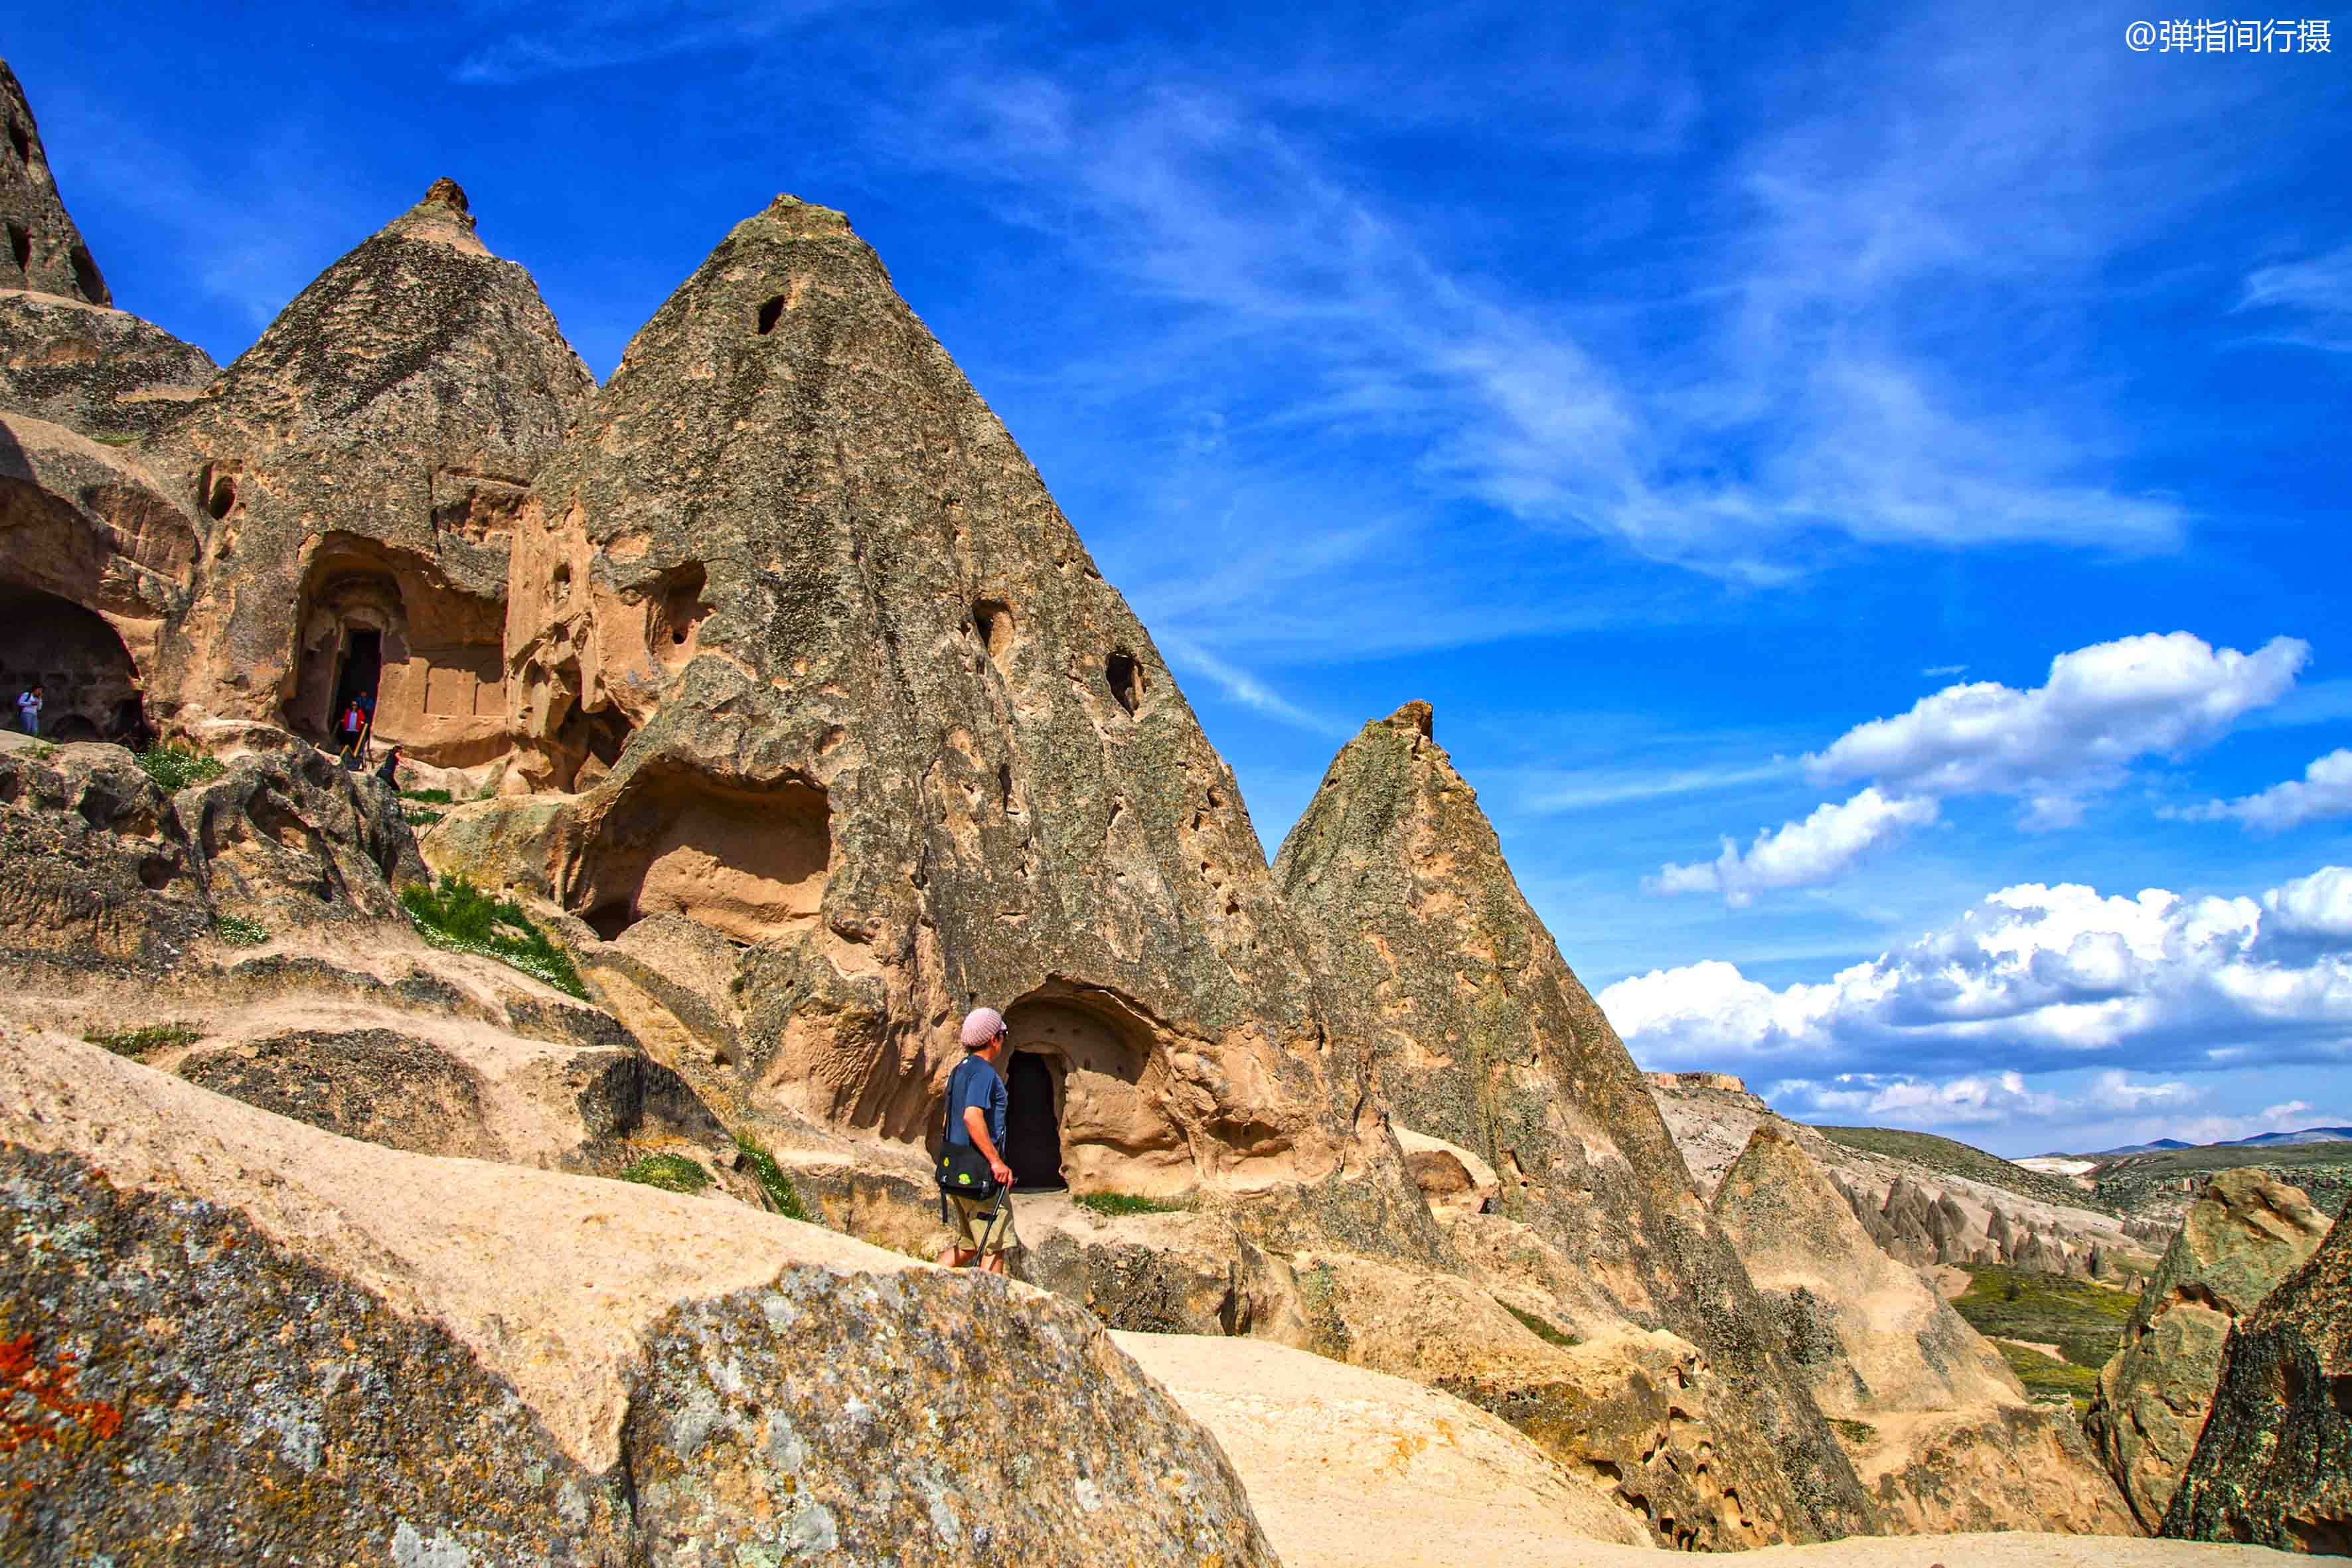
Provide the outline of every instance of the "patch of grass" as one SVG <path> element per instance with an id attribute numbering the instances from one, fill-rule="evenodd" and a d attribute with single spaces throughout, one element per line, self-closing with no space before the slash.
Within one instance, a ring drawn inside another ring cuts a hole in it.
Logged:
<path id="1" fill-rule="evenodd" d="M 2030 1395 L 2039 1400 L 2062 1395 L 2068 1399 L 2078 1420 L 2084 1414 L 2098 1384 L 2098 1369 L 2055 1359 L 2025 1346 L 2005 1342 L 1995 1342 L 1995 1346 Z"/>
<path id="2" fill-rule="evenodd" d="M 134 444 L 140 437 L 134 433 L 130 434 L 95 434 L 90 437 L 96 442 L 112 447 L 121 447 Z"/>
<path id="3" fill-rule="evenodd" d="M 1953 1304 L 1963 1318 L 1987 1336 L 2056 1344 L 2068 1361 L 2092 1377 L 2120 1347 L 2123 1327 L 2137 1303 L 2137 1294 L 2100 1287 L 2086 1280 L 1994 1266 L 1968 1267 L 1972 1284 Z"/>
<path id="4" fill-rule="evenodd" d="M 168 793 L 174 794 L 191 785 L 208 782 L 220 776 L 226 768 L 217 759 L 185 747 L 163 743 L 136 754 L 135 761 L 150 778 Z"/>
<path id="5" fill-rule="evenodd" d="M 588 994 L 570 956 L 532 922 L 513 900 L 494 899 L 462 877 L 446 873 L 434 887 L 410 886 L 399 895 L 419 933 L 434 947 L 493 958 L 585 1001 Z"/>
<path id="6" fill-rule="evenodd" d="M 1974 1180 L 2041 1201 L 2094 1211 L 2105 1211 L 2110 1206 L 2098 1196 L 2063 1179 L 2021 1167 L 1979 1148 L 1930 1134 L 1894 1129 L 1861 1127 L 1821 1126 L 1817 1129 L 1835 1143 L 1862 1152 L 1908 1161 L 1942 1173 Z"/>
<path id="7" fill-rule="evenodd" d="M 1538 1338 L 1548 1343 L 1562 1348 L 1572 1348 L 1580 1342 L 1575 1337 L 1561 1331 L 1541 1317 L 1506 1302 L 1501 1303 L 1508 1312 Z"/>
<path id="8" fill-rule="evenodd" d="M 1112 1216 L 1182 1212 L 1185 1205 L 1161 1202 L 1139 1195 L 1113 1193 L 1072 1194 L 1072 1201 L 1078 1205 L 1099 1215 Z"/>
<path id="9" fill-rule="evenodd" d="M 425 805 L 446 805 L 454 804 L 453 795 L 447 789 L 401 790 L 397 792 L 401 799 Z"/>
<path id="10" fill-rule="evenodd" d="M 257 923 L 239 916 L 225 915 L 215 920 L 215 928 L 221 940 L 234 946 L 259 946 L 269 941 L 269 932 Z"/>
<path id="11" fill-rule="evenodd" d="M 1846 1440 L 1856 1445 L 1867 1445 L 1875 1440 L 1876 1429 L 1868 1423 L 1846 1418 L 1828 1418 L 1831 1426 Z"/>
<path id="12" fill-rule="evenodd" d="M 409 826 L 417 828 L 430 827 L 442 820 L 445 813 L 417 807 L 403 806 L 401 815 Z"/>
<path id="13" fill-rule="evenodd" d="M 58 747 L 51 743 L 37 740 L 25 749 L 35 762 L 47 762 L 56 755 Z"/>
<path id="14" fill-rule="evenodd" d="M 810 1222 L 814 1217 L 805 1209 L 794 1185 L 764 1146 L 750 1133 L 739 1131 L 734 1134 L 735 1145 L 753 1173 L 772 1209 L 784 1217 Z"/>
<path id="15" fill-rule="evenodd" d="M 199 1030 L 182 1024 L 166 1024 L 110 1034 L 90 1034 L 84 1037 L 86 1042 L 131 1059 L 142 1060 L 156 1053 L 193 1043 L 202 1036 Z"/>
<path id="16" fill-rule="evenodd" d="M 673 1152 L 643 1156 L 623 1171 L 619 1179 L 675 1193 L 690 1194 L 701 1192 L 711 1184 L 712 1177 L 698 1163 Z"/>

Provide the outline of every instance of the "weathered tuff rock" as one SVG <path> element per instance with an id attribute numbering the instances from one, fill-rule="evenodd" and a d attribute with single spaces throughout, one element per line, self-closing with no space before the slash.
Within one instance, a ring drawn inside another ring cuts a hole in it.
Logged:
<path id="1" fill-rule="evenodd" d="M 41 418 L 0 414 L 0 692 L 10 698 L 37 679 L 47 684 L 44 731 L 56 740 L 131 739 L 142 731 L 142 672 L 153 667 L 192 598 L 199 545 L 194 516 L 160 493 L 151 474 L 124 453 Z"/>
<path id="2" fill-rule="evenodd" d="M 2230 1331 L 2321 1246 L 2329 1223 L 2302 1192 L 2255 1168 L 2221 1172 L 2191 1207 L 2126 1323 L 2122 1346 L 2104 1369 L 2083 1425 L 2143 1525 L 2153 1531 L 2161 1522 L 2207 1420 Z"/>
<path id="3" fill-rule="evenodd" d="M 1694 1346 L 1705 1377 L 1682 1394 L 1690 1435 L 1661 1444 L 1630 1427 L 1554 1424 L 1556 1440 L 1601 1445 L 1569 1457 L 1611 1468 L 1662 1534 L 1712 1547 L 1841 1533 L 1866 1526 L 1871 1511 L 1818 1411 L 1778 1363 L 1745 1271 L 1711 1224 L 1640 1072 L 1518 890 L 1475 795 L 1432 737 L 1430 708 L 1416 702 L 1368 727 L 1340 752 L 1276 863 L 1275 876 L 1310 935 L 1314 964 L 1329 979 L 1335 1030 L 1370 1051 L 1375 1091 L 1401 1124 L 1466 1149 L 1497 1173 L 1499 1215 L 1463 1215 L 1452 1224 L 1456 1245 L 1472 1253 L 1506 1246 L 1521 1257 L 1520 1279 L 1546 1293 L 1545 1311 L 1587 1341 L 1662 1329 Z M 1529 1246 L 1491 1233 L 1517 1226 L 1533 1237 Z M 1508 1393 L 1488 1388 L 1496 1408 L 1512 1414 Z"/>
<path id="4" fill-rule="evenodd" d="M 95 743 L 65 745 L 45 757 L 19 749 L 0 755 L 0 956 L 45 955 L 56 963 L 86 968 L 122 963 L 151 971 L 169 968 L 224 915 L 252 921 L 267 931 L 302 925 L 352 925 L 396 919 L 406 929 L 393 888 L 425 873 L 390 791 L 352 775 L 311 749 L 236 759 L 218 778 L 170 796 L 117 747 Z"/>
<path id="5" fill-rule="evenodd" d="M 13 1562 L 236 1560 L 699 1563 L 838 1554 L 845 1560 L 1049 1563 L 1273 1563 L 1238 1482 L 1215 1444 L 1084 1314 L 1054 1298 L 993 1279 L 949 1275 L 796 1222 L 611 1182 L 392 1152 L 329 1136 L 69 1041 L 0 1037 L 0 1373 L 23 1394 L 6 1411 L 14 1488 L 0 1503 L 0 1553 Z"/>
<path id="6" fill-rule="evenodd" d="M 5 250 L 0 252 L 0 288 L 21 288 L 106 307 L 111 300 L 100 272 L 63 205 L 27 99 L 13 70 L 0 59 L 0 234 L 5 234 Z"/>
<path id="7" fill-rule="evenodd" d="M 205 352 L 130 313 L 47 294 L 0 289 L 0 406 L 117 443 L 149 435 L 215 379 L 219 369 Z"/>
<path id="8" fill-rule="evenodd" d="M 1833 1418 L 1885 1517 L 1919 1533 L 2031 1528 L 2084 1533 L 2135 1533 L 2120 1498 L 2069 1417 L 2032 1407 L 2001 1358 L 1918 1274 L 1879 1249 L 1795 1138 L 1776 1122 L 1761 1123 L 1716 1193 L 1713 1210 L 1782 1328 L 1789 1352 L 1824 1412 Z"/>
<path id="9" fill-rule="evenodd" d="M 429 763 L 483 764 L 506 749 L 502 652 L 510 530 L 526 486 L 595 390 L 592 376 L 562 335 L 526 270 L 483 247 L 462 190 L 443 179 L 420 202 L 317 278 L 204 395 L 147 444 L 148 462 L 205 515 L 203 575 L 177 660 L 156 672 L 161 709 L 193 731 L 208 719 L 280 724 L 318 740 L 328 736 L 331 707 L 353 689 L 377 689 L 376 733 Z"/>
<path id="10" fill-rule="evenodd" d="M 2352 1225 L 2339 1216 L 2318 1250 L 2231 1331 L 2206 1426 L 2163 1521 L 2161 1534 L 2186 1539 L 2242 1542 L 2310 1552 L 2352 1554 Z"/>
<path id="11" fill-rule="evenodd" d="M 588 416 L 536 481 L 517 528 L 508 649 L 520 752 L 501 800 L 458 809 L 430 836 L 436 862 L 571 909 L 622 950 L 647 918 L 677 914 L 738 944 L 723 996 L 667 1029 L 647 986 L 613 987 L 612 1003 L 646 1038 L 710 1037 L 694 1072 L 706 1094 L 908 1141 L 929 1131 L 961 1013 L 979 1000 L 1007 1008 L 1018 1050 L 1010 1066 L 1016 1120 L 1037 1113 L 1013 1162 L 1031 1179 L 1166 1196 L 1211 1184 L 1263 1194 L 1260 1227 L 1431 1255 L 1440 1244 L 1391 1141 L 1364 1108 L 1358 1068 L 1334 1044 L 1231 773 L 1206 740 L 1141 625 L 1097 571 L 1025 458 L 839 214 L 785 197 L 738 226 L 640 332 Z M 585 963 L 600 988 L 625 964 L 592 945 Z"/>

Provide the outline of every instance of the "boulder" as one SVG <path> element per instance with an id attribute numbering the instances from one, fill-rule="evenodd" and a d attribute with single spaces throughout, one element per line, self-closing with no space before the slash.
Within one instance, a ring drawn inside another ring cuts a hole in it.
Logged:
<path id="1" fill-rule="evenodd" d="M 5 60 L 0 60 L 0 236 L 5 236 L 5 248 L 0 250 L 0 288 L 23 289 L 104 307 L 111 297 L 98 267 L 63 205 L 30 104 L 20 83 Z"/>
<path id="2" fill-rule="evenodd" d="M 1547 1421 L 1554 1444 L 1601 1443 L 1591 1449 L 1553 1448 L 1571 1462 L 1609 1467 L 1662 1537 L 1715 1548 L 1817 1538 L 1867 1527 L 1872 1513 L 1813 1403 L 1780 1363 L 1741 1264 L 1712 1225 L 1641 1073 L 1519 891 L 1475 794 L 1434 740 L 1429 706 L 1415 702 L 1367 727 L 1339 753 L 1276 862 L 1275 876 L 1310 936 L 1314 967 L 1329 979 L 1330 1012 L 1342 1042 L 1369 1055 L 1374 1090 L 1401 1125 L 1466 1150 L 1497 1174 L 1497 1195 L 1453 1226 L 1457 1246 L 1496 1259 L 1579 1339 L 1597 1345 L 1662 1332 L 1687 1350 L 1707 1375 L 1674 1397 L 1682 1413 L 1659 1442 L 1637 1423 Z M 1487 1368 L 1475 1401 L 1530 1421 L 1544 1401 L 1515 1398 Z M 1430 1381 L 1454 1352 L 1430 1349 L 1414 1374 Z M 1500 1233 L 1505 1225 L 1525 1226 L 1526 1243 Z"/>
<path id="3" fill-rule="evenodd" d="M 2141 1522 L 2152 1531 L 2162 1521 L 2207 1421 L 2230 1331 L 2320 1247 L 2329 1223 L 2302 1192 L 2255 1168 L 2222 1171 L 2204 1190 L 2184 1220 L 2125 1327 L 2122 1346 L 2104 1369 L 2083 1425 Z"/>
<path id="4" fill-rule="evenodd" d="M 1358 1068 L 1335 1044 L 1238 791 L 1139 620 L 1099 573 L 1025 458 L 840 214 L 783 197 L 738 226 L 641 331 L 589 415 L 538 478 L 518 520 L 509 642 L 518 752 L 497 801 L 457 808 L 429 835 L 435 862 L 575 913 L 605 944 L 582 950 L 592 981 L 647 1039 L 687 1043 L 677 1063 L 713 1101 L 911 1143 L 932 1131 L 961 1014 L 982 1001 L 1008 1013 L 1019 1170 L 1033 1183 L 1174 1198 L 1209 1188 L 1256 1194 L 1261 1237 L 1349 1241 L 1427 1258 L 1442 1245 L 1395 1145 L 1366 1105 Z M 667 987 L 650 984 L 636 927 L 661 918 L 692 921 L 731 951 Z"/>
<path id="5" fill-rule="evenodd" d="M 2209 1418 L 2162 1522 L 2161 1534 L 2191 1540 L 2243 1542 L 2312 1553 L 2352 1554 L 2352 1226 L 2339 1216 L 2318 1249 L 2231 1330 Z"/>
<path id="6" fill-rule="evenodd" d="M 426 764 L 485 766 L 506 750 L 505 605 L 512 527 L 528 483 L 595 391 L 593 378 L 562 334 L 526 270 L 484 248 L 462 189 L 442 179 L 415 205 L 334 264 L 302 291 L 247 351 L 144 445 L 146 461 L 202 515 L 205 548 L 195 603 L 169 664 L 155 672 L 158 712 L 192 735 L 207 721 L 257 721 L 326 741 L 333 710 L 362 690 L 376 696 L 375 733 Z"/>
<path id="7" fill-rule="evenodd" d="M 2032 1407 L 2001 1358 L 1918 1272 L 1885 1256 L 1792 1135 L 1768 1122 L 1759 1128 L 1717 1192 L 1713 1210 L 1782 1328 L 1792 1361 L 1841 1435 L 1886 1520 L 1923 1533 L 2029 1527 L 2086 1533 L 2134 1533 L 2119 1496 L 2068 1416 Z M 1889 1208 L 1910 1213 L 1909 1196 Z"/>
<path id="8" fill-rule="evenodd" d="M 937 1271 L 807 1225 L 626 1184 L 379 1149 L 289 1121 L 83 1045 L 10 1033 L 0 1050 L 0 1359 L 13 1487 L 0 1505 L 0 1555 L 13 1561 L 565 1562 L 672 1564 L 824 1558 L 1057 1563 L 1276 1561 L 1218 1446 L 1081 1310 L 1018 1284 Z"/>

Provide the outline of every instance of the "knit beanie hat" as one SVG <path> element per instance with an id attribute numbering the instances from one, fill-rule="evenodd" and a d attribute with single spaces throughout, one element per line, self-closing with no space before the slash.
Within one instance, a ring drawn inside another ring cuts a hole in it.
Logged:
<path id="1" fill-rule="evenodd" d="M 993 1008 L 981 1007 L 967 1015 L 961 1026 L 961 1042 L 967 1050 L 977 1050 L 988 1045 L 1003 1026 L 1003 1021 L 1000 1013 Z"/>

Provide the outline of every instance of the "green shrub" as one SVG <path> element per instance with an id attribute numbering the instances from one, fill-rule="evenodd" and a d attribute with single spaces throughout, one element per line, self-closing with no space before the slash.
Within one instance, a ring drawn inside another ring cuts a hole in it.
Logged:
<path id="1" fill-rule="evenodd" d="M 431 789 L 404 790 L 398 791 L 399 797 L 404 800 L 427 805 L 446 805 L 454 804 L 453 795 L 449 790 L 435 788 Z"/>
<path id="2" fill-rule="evenodd" d="M 1867 1423 L 1845 1418 L 1829 1418 L 1829 1423 L 1844 1438 L 1858 1445 L 1867 1445 L 1875 1438 L 1875 1428 Z"/>
<path id="3" fill-rule="evenodd" d="M 673 1153 L 659 1153 L 642 1157 L 624 1170 L 619 1179 L 677 1193 L 691 1194 L 701 1192 L 710 1184 L 712 1178 L 700 1164 L 690 1159 Z"/>
<path id="4" fill-rule="evenodd" d="M 235 946 L 258 946 L 269 941 L 268 930 L 254 921 L 234 915 L 224 915 L 215 920 L 215 931 L 224 942 Z"/>
<path id="5" fill-rule="evenodd" d="M 181 1024 L 167 1024 L 110 1034 L 90 1034 L 84 1037 L 86 1041 L 121 1056 L 142 1060 L 158 1052 L 190 1044 L 202 1037 L 199 1030 Z"/>
<path id="6" fill-rule="evenodd" d="M 1545 1342 L 1564 1348 L 1573 1347 L 1580 1342 L 1576 1337 L 1561 1331 L 1543 1318 L 1506 1302 L 1501 1303 L 1509 1313 Z"/>
<path id="7" fill-rule="evenodd" d="M 1099 1215 L 1113 1216 L 1182 1212 L 1184 1205 L 1161 1202 L 1139 1195 L 1112 1193 L 1073 1194 L 1073 1203 Z"/>
<path id="8" fill-rule="evenodd" d="M 403 806 L 401 815 L 408 825 L 415 828 L 428 828 L 442 820 L 445 813 L 417 807 Z"/>
<path id="9" fill-rule="evenodd" d="M 739 1131 L 734 1134 L 735 1144 L 745 1162 L 749 1163 L 772 1208 L 782 1216 L 808 1222 L 814 1218 L 805 1209 L 793 1184 L 765 1147 L 751 1134 Z"/>
<path id="10" fill-rule="evenodd" d="M 588 994 L 569 954 L 541 931 L 514 901 L 495 899 L 461 877 L 446 873 L 433 888 L 412 884 L 399 894 L 418 932 L 435 947 L 493 958 L 584 1001 Z"/>
<path id="11" fill-rule="evenodd" d="M 136 763 L 159 786 L 173 795 L 186 787 L 219 777 L 225 770 L 224 764 L 213 757 L 183 746 L 161 744 L 136 754 Z"/>

